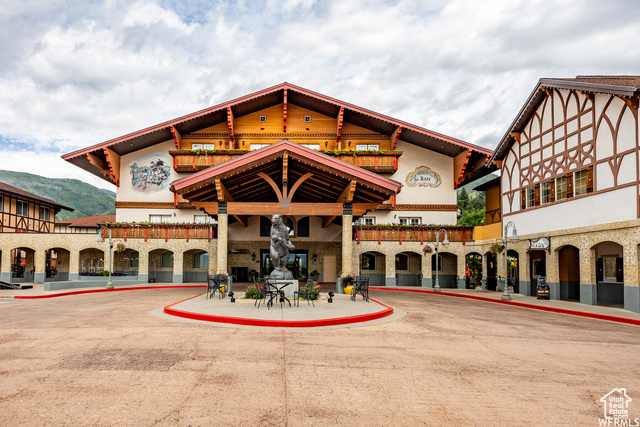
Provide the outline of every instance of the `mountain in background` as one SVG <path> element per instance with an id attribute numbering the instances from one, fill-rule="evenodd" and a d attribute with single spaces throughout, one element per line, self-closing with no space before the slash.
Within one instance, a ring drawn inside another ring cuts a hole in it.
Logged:
<path id="1" fill-rule="evenodd" d="M 115 193 L 108 190 L 101 189 L 76 179 L 56 178 L 49 178 L 27 173 L 0 170 L 0 182 L 51 200 L 62 205 L 73 208 L 73 212 L 63 210 L 56 215 L 56 220 L 68 219 L 89 216 L 111 214 L 115 214 Z"/>

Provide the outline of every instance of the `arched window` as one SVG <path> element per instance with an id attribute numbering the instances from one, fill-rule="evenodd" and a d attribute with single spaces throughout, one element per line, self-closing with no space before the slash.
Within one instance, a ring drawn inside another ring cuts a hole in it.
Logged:
<path id="1" fill-rule="evenodd" d="M 166 251 L 161 254 L 161 267 L 164 268 L 173 268 L 173 253 L 174 252 Z"/>
<path id="2" fill-rule="evenodd" d="M 139 254 L 137 251 L 133 251 L 130 253 L 129 260 L 130 267 L 139 267 Z"/>
<path id="3" fill-rule="evenodd" d="M 310 221 L 309 217 L 304 217 L 297 222 L 298 232 L 297 236 L 300 237 L 309 237 L 309 227 Z"/>
<path id="4" fill-rule="evenodd" d="M 440 254 L 437 255 L 438 259 L 438 266 L 437 271 L 442 272 L 443 268 L 442 257 Z M 436 270 L 436 257 L 435 253 L 432 257 L 432 271 L 435 272 Z"/>
<path id="5" fill-rule="evenodd" d="M 408 256 L 405 254 L 400 253 L 395 256 L 395 267 L 396 271 L 399 271 L 408 270 Z"/>
<path id="6" fill-rule="evenodd" d="M 285 217 L 285 223 L 286 225 L 289 229 L 289 237 L 295 237 L 296 235 L 296 231 L 295 224 L 296 226 L 295 218 L 291 217 Z"/>
<path id="7" fill-rule="evenodd" d="M 376 256 L 373 254 L 367 253 L 363 253 L 361 256 L 361 262 L 362 270 L 376 270 Z"/>
<path id="8" fill-rule="evenodd" d="M 194 253 L 193 258 L 193 268 L 208 268 L 209 256 L 210 255 L 206 252 L 202 251 L 199 251 Z"/>

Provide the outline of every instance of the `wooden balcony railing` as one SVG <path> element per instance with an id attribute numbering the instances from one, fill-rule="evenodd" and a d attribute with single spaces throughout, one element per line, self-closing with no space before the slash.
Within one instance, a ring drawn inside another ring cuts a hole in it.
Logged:
<path id="1" fill-rule="evenodd" d="M 490 224 L 497 223 L 501 221 L 501 213 L 500 209 L 496 209 L 494 210 L 486 211 L 485 214 L 485 224 Z"/>
<path id="2" fill-rule="evenodd" d="M 113 239 L 117 238 L 121 239 L 125 242 L 129 239 L 144 239 L 145 242 L 149 239 L 163 239 L 167 241 L 170 239 L 183 239 L 187 241 L 191 239 L 206 239 L 210 240 L 216 238 L 216 224 L 114 224 L 108 225 L 111 230 Z M 108 238 L 108 233 L 103 229 L 103 238 Z"/>
<path id="3" fill-rule="evenodd" d="M 176 172 L 196 172 L 222 163 L 241 155 L 250 152 L 246 150 L 198 150 L 194 151 L 190 150 L 170 150 L 169 153 L 173 158 L 173 167 Z M 398 159 L 403 153 L 399 151 L 386 151 L 382 152 L 370 151 L 348 151 L 326 150 L 321 152 L 367 170 L 379 173 L 392 173 L 398 170 Z"/>
<path id="4" fill-rule="evenodd" d="M 361 241 L 377 241 L 379 245 L 384 241 L 401 242 L 419 242 L 423 244 L 431 242 L 435 242 L 437 231 L 442 229 L 446 230 L 449 242 L 464 242 L 473 240 L 473 231 L 474 227 L 468 226 L 410 226 L 388 225 L 366 225 L 361 226 L 354 226 L 354 238 L 358 243 Z M 440 242 L 444 241 L 441 234 Z"/>

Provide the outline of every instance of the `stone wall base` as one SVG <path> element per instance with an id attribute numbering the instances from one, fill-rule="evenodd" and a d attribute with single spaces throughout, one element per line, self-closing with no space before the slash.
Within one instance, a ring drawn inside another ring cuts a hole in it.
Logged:
<path id="1" fill-rule="evenodd" d="M 432 288 L 433 286 L 433 280 L 430 278 L 423 277 L 421 286 L 424 287 Z"/>
<path id="2" fill-rule="evenodd" d="M 597 284 L 586 284 L 580 283 L 580 303 L 590 305 L 597 305 Z"/>
<path id="3" fill-rule="evenodd" d="M 520 280 L 519 285 L 519 292 L 521 295 L 528 296 L 534 296 L 536 295 L 532 295 L 531 290 L 530 281 L 524 281 Z"/>
<path id="4" fill-rule="evenodd" d="M 624 309 L 637 313 L 640 313 L 640 286 L 624 286 Z"/>
<path id="5" fill-rule="evenodd" d="M 560 283 L 556 282 L 549 282 L 547 283 L 550 289 L 550 299 L 553 300 L 561 300 Z"/>
<path id="6" fill-rule="evenodd" d="M 390 287 L 396 287 L 396 278 L 394 277 L 385 277 L 385 286 Z"/>

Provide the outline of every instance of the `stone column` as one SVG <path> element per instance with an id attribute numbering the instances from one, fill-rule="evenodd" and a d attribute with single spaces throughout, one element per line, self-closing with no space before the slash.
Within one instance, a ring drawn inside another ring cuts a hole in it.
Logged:
<path id="1" fill-rule="evenodd" d="M 184 282 L 183 275 L 184 264 L 183 259 L 183 252 L 180 250 L 174 251 L 173 256 L 173 272 L 172 283 L 177 283 L 179 284 Z"/>
<path id="2" fill-rule="evenodd" d="M 423 254 L 422 259 L 421 271 L 423 276 L 422 281 L 422 287 L 426 287 L 433 288 L 432 277 L 432 258 L 433 252 L 428 252 Z"/>
<path id="3" fill-rule="evenodd" d="M 497 266 L 496 277 L 502 277 L 503 281 L 497 279 L 497 290 L 504 291 L 504 287 L 503 286 L 505 278 L 505 250 L 501 251 L 496 257 L 496 264 Z"/>
<path id="4" fill-rule="evenodd" d="M 352 205 L 349 203 L 345 203 L 344 206 L 342 218 L 342 275 L 355 275 L 353 263 L 353 229 L 352 222 L 353 224 Z"/>
<path id="5" fill-rule="evenodd" d="M 596 275 L 595 271 L 596 267 L 596 252 L 595 248 L 581 247 L 580 252 L 580 303 L 591 305 L 597 305 L 597 292 Z"/>
<path id="6" fill-rule="evenodd" d="M 148 283 L 149 279 L 149 252 L 150 251 L 146 250 L 139 251 L 138 268 L 138 274 L 137 278 L 139 282 Z"/>
<path id="7" fill-rule="evenodd" d="M 527 296 L 536 296 L 531 292 L 530 273 L 530 265 L 529 254 L 524 248 L 519 254 L 518 266 L 519 282 L 519 294 Z"/>
<path id="8" fill-rule="evenodd" d="M 639 264 L 639 255 L 638 246 L 634 244 L 624 246 L 623 254 L 624 264 L 624 307 L 625 309 L 633 312 L 640 313 L 640 295 L 639 272 L 638 268 Z"/>
<path id="9" fill-rule="evenodd" d="M 557 250 L 553 250 L 547 253 L 546 258 L 546 271 L 547 283 L 550 289 L 550 299 L 559 300 L 561 299 L 561 295 L 559 273 L 559 254 Z"/>
<path id="10" fill-rule="evenodd" d="M 385 286 L 390 287 L 396 287 L 396 280 L 395 259 L 395 255 L 392 253 L 386 254 L 385 259 Z"/>
<path id="11" fill-rule="evenodd" d="M 0 280 L 7 283 L 11 283 L 11 279 L 12 253 L 11 249 L 6 249 L 1 252 L 0 269 Z"/>
<path id="12" fill-rule="evenodd" d="M 45 278 L 45 250 L 40 249 L 40 250 L 35 251 L 34 256 L 34 269 L 35 269 L 33 281 L 34 284 L 44 284 Z"/>
<path id="13" fill-rule="evenodd" d="M 227 262 L 228 240 L 228 217 L 226 207 L 226 203 L 222 202 L 219 202 L 218 215 L 218 229 L 216 267 L 216 274 L 227 274 Z M 224 204 L 224 208 L 221 208 L 220 204 Z"/>
<path id="14" fill-rule="evenodd" d="M 457 287 L 459 289 L 465 289 L 466 267 L 466 256 L 463 254 L 458 254 L 457 257 L 457 278 L 458 276 Z"/>

